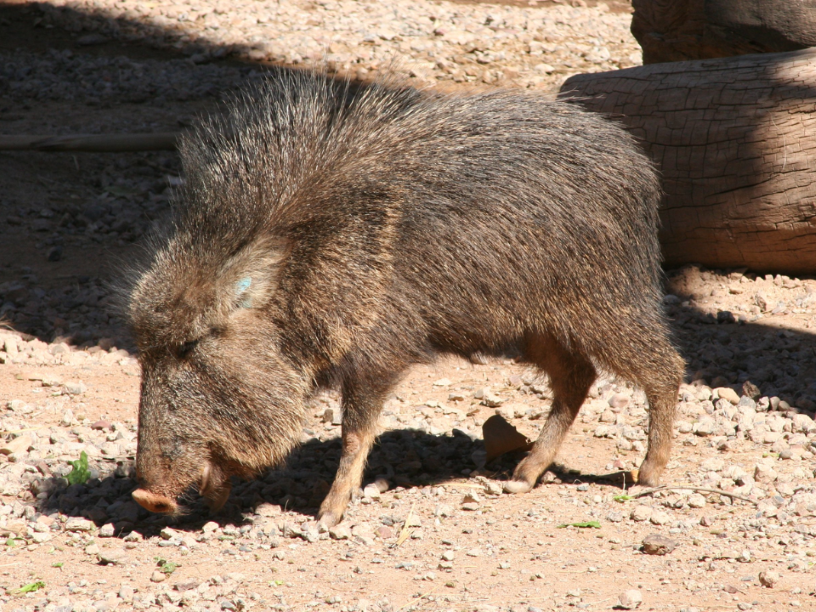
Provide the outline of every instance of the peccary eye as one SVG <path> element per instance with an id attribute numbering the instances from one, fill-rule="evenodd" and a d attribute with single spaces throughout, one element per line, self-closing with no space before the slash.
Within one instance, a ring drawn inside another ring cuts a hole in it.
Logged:
<path id="1" fill-rule="evenodd" d="M 193 341 L 189 341 L 184 343 L 178 347 L 177 355 L 181 358 L 187 357 L 190 352 L 194 349 L 198 342 L 197 339 Z"/>

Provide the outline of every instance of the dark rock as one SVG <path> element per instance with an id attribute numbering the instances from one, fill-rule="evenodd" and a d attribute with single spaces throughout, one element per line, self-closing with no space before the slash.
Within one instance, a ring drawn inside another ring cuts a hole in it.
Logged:
<path id="1" fill-rule="evenodd" d="M 665 555 L 671 552 L 677 547 L 678 543 L 675 541 L 661 534 L 648 534 L 643 540 L 642 545 L 642 549 L 644 553 L 652 555 Z"/>

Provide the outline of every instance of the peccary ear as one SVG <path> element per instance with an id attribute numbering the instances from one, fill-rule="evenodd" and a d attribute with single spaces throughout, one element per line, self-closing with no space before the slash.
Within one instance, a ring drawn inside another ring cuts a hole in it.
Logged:
<path id="1" fill-rule="evenodd" d="M 234 255 L 225 267 L 222 276 L 224 299 L 229 303 L 229 310 L 259 308 L 268 302 L 276 289 L 280 270 L 289 250 L 285 241 L 276 239 L 248 246 Z"/>

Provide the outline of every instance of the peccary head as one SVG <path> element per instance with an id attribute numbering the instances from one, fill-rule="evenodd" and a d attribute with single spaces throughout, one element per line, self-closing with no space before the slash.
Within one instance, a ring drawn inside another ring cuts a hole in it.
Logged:
<path id="1" fill-rule="evenodd" d="M 129 297 L 130 322 L 139 346 L 142 375 L 137 464 L 137 476 L 141 486 L 134 494 L 136 501 L 151 511 L 175 513 L 180 511 L 175 500 L 194 484 L 215 508 L 222 506 L 230 491 L 229 476 L 236 475 L 246 477 L 282 460 L 296 442 L 302 418 L 303 376 L 279 351 L 279 335 L 275 323 L 275 284 L 286 245 L 271 238 L 227 249 L 214 247 L 205 234 L 179 230 L 154 254 L 151 266 L 140 275 Z"/>
<path id="2" fill-rule="evenodd" d="M 346 334 L 330 338 L 322 319 L 339 320 L 328 311 L 349 297 L 346 288 L 353 285 L 359 295 L 364 284 L 348 277 L 360 267 L 336 265 L 355 249 L 367 254 L 373 248 L 350 231 L 330 246 L 327 267 L 315 262 L 315 237 L 330 234 L 320 227 L 338 228 L 332 219 L 319 221 L 335 182 L 319 178 L 348 156 L 344 138 L 329 138 L 346 94 L 326 79 L 297 76 L 275 80 L 235 101 L 232 114 L 207 118 L 182 138 L 179 150 L 186 180 L 175 194 L 174 218 L 165 237 L 155 238 L 150 260 L 134 272 L 125 292 L 125 310 L 139 348 L 142 376 L 137 465 L 140 486 L 133 498 L 151 511 L 178 512 L 177 498 L 194 485 L 217 507 L 227 499 L 230 475 L 248 477 L 283 460 L 300 437 L 306 399 L 327 359 L 322 353 L 342 354 Z M 302 286 L 321 287 L 317 294 L 303 295 Z M 305 322 L 300 328 L 289 324 L 294 319 Z M 362 322 L 370 319 L 366 310 L 360 313 Z"/>

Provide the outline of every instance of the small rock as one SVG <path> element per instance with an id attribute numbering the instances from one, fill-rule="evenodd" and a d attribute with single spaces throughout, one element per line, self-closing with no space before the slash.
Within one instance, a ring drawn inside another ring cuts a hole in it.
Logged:
<path id="1" fill-rule="evenodd" d="M 488 407 L 497 408 L 503 404 L 504 400 L 499 397 L 488 390 L 485 390 L 483 394 L 482 401 L 481 403 Z"/>
<path id="2" fill-rule="evenodd" d="M 418 528 L 422 527 L 422 523 L 420 518 L 412 513 L 406 520 L 406 527 L 413 527 Z"/>
<path id="3" fill-rule="evenodd" d="M 91 425 L 91 429 L 98 430 L 111 430 L 113 425 L 109 422 L 103 419 L 104 420 L 99 420 L 95 422 Z"/>
<path id="4" fill-rule="evenodd" d="M 134 590 L 132 586 L 128 584 L 123 584 L 120 588 L 118 594 L 119 598 L 123 600 L 124 602 L 129 604 L 133 601 Z"/>
<path id="5" fill-rule="evenodd" d="M 643 522 L 648 520 L 652 517 L 653 510 L 651 507 L 643 505 L 637 505 L 632 511 L 630 515 L 631 519 L 637 522 Z"/>
<path id="6" fill-rule="evenodd" d="M 745 381 L 742 386 L 742 394 L 747 397 L 755 401 L 757 401 L 761 396 L 761 392 L 759 388 L 750 381 Z"/>
<path id="7" fill-rule="evenodd" d="M 167 575 L 163 572 L 156 570 L 151 574 L 150 579 L 151 582 L 158 583 L 164 582 L 167 579 Z"/>
<path id="8" fill-rule="evenodd" d="M 121 549 L 109 549 L 98 552 L 98 556 L 99 562 L 104 565 L 121 565 L 127 562 L 128 558 L 126 552 Z"/>
<path id="9" fill-rule="evenodd" d="M 434 512 L 435 516 L 444 517 L 448 517 L 453 515 L 455 511 L 453 506 L 449 504 L 439 504 L 436 508 Z"/>
<path id="10" fill-rule="evenodd" d="M 706 504 L 706 499 L 702 494 L 696 493 L 689 496 L 687 500 L 688 505 L 693 508 L 703 508 Z"/>
<path id="11" fill-rule="evenodd" d="M 84 551 L 87 555 L 91 555 L 91 556 L 99 554 L 100 550 L 99 546 L 94 543 L 89 545 L 84 549 Z"/>
<path id="12" fill-rule="evenodd" d="M 180 539 L 182 535 L 181 533 L 169 527 L 164 527 L 160 532 L 160 536 L 165 540 Z"/>
<path id="13" fill-rule="evenodd" d="M 32 437 L 28 435 L 21 435 L 1 445 L 0 446 L 0 454 L 7 455 L 22 453 L 26 453 L 31 447 L 33 443 Z"/>
<path id="14" fill-rule="evenodd" d="M 202 526 L 202 531 L 205 533 L 213 533 L 219 529 L 219 524 L 213 521 L 209 521 Z"/>
<path id="15" fill-rule="evenodd" d="M 317 521 L 309 521 L 302 524 L 301 529 L 300 537 L 308 542 L 313 543 L 319 540 L 320 530 Z"/>
<path id="16" fill-rule="evenodd" d="M 766 570 L 759 573 L 759 580 L 762 585 L 769 588 L 773 588 L 778 582 L 780 578 L 779 574 L 772 570 Z"/>
<path id="17" fill-rule="evenodd" d="M 665 555 L 672 552 L 677 547 L 678 543 L 675 541 L 661 534 L 648 534 L 642 541 L 642 548 L 644 553 L 651 555 Z"/>
<path id="18" fill-rule="evenodd" d="M 719 387 L 714 390 L 720 399 L 724 399 L 734 405 L 738 404 L 740 399 L 738 394 L 734 390 L 729 387 Z"/>
<path id="19" fill-rule="evenodd" d="M 99 537 L 106 538 L 115 536 L 115 527 L 113 523 L 105 523 L 100 529 L 99 533 Z"/>
<path id="20" fill-rule="evenodd" d="M 659 525 L 663 525 L 669 522 L 671 518 L 666 512 L 658 511 L 653 511 L 653 512 L 649 519 L 652 524 Z"/>
<path id="21" fill-rule="evenodd" d="M 372 483 L 366 486 L 363 491 L 364 497 L 371 499 L 380 499 L 381 495 L 378 485 Z"/>
<path id="22" fill-rule="evenodd" d="M 778 475 L 774 469 L 768 465 L 763 463 L 760 463 L 755 466 L 754 478 L 757 482 L 766 483 L 772 483 L 777 479 Z"/>
<path id="23" fill-rule="evenodd" d="M 329 532 L 330 537 L 337 540 L 346 540 L 350 539 L 351 535 L 351 531 L 347 525 L 343 523 L 330 527 Z"/>
<path id="24" fill-rule="evenodd" d="M 388 491 L 390 487 L 388 480 L 384 477 L 377 477 L 374 482 L 368 486 L 375 486 L 378 490 L 380 494 L 384 493 Z"/>
<path id="25" fill-rule="evenodd" d="M 642 596 L 639 590 L 634 589 L 630 589 L 621 594 L 619 597 L 618 607 L 628 610 L 636 609 L 642 602 Z"/>
<path id="26" fill-rule="evenodd" d="M 366 546 L 371 546 L 374 542 L 374 535 L 371 527 L 367 524 L 358 524 L 351 529 L 354 540 Z"/>
<path id="27" fill-rule="evenodd" d="M 627 396 L 619 394 L 614 394 L 608 401 L 608 403 L 611 408 L 620 409 L 626 408 L 629 404 L 630 400 Z"/>
<path id="28" fill-rule="evenodd" d="M 87 389 L 86 385 L 80 381 L 78 382 L 69 382 L 64 385 L 65 392 L 71 395 L 79 395 L 85 393 Z"/>
<path id="29" fill-rule="evenodd" d="M 493 495 L 501 495 L 503 491 L 502 483 L 495 481 L 491 481 L 484 482 L 487 493 Z"/>
<path id="30" fill-rule="evenodd" d="M 18 355 L 18 347 L 17 338 L 10 336 L 4 338 L 3 344 L 5 352 L 9 355 Z"/>
<path id="31" fill-rule="evenodd" d="M 462 503 L 479 503 L 482 501 L 480 496 L 475 492 L 468 492 L 463 496 Z"/>
<path id="32" fill-rule="evenodd" d="M 65 524 L 65 530 L 75 532 L 88 532 L 93 530 L 95 526 L 93 522 L 87 519 L 79 517 L 70 517 Z"/>
<path id="33" fill-rule="evenodd" d="M 448 550 L 448 551 L 443 552 L 441 556 L 443 560 L 450 562 L 452 562 L 455 558 L 455 552 L 453 551 Z"/>

